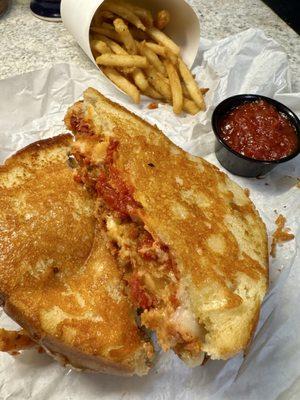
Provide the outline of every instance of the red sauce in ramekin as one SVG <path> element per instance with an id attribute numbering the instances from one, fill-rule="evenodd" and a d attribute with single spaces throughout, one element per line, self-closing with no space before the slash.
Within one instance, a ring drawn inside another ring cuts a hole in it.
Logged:
<path id="1" fill-rule="evenodd" d="M 279 112 L 273 105 L 264 100 L 257 100 L 252 102 L 248 102 L 236 107 L 223 117 L 220 123 L 220 137 L 230 148 L 244 156 L 258 160 L 269 161 L 279 160 L 296 152 L 298 145 L 298 139 L 295 127 L 284 114 Z"/>

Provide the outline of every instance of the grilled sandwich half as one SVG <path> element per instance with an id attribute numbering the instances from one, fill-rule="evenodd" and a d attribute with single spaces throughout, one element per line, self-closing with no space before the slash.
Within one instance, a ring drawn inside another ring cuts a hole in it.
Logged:
<path id="1" fill-rule="evenodd" d="M 174 145 L 157 129 L 118 105 L 111 102 L 98 92 L 90 88 L 84 92 L 84 101 L 77 103 L 69 109 L 65 119 L 66 125 L 75 135 L 76 139 L 72 152 L 77 162 L 77 179 L 88 191 L 97 197 L 99 202 L 96 215 L 100 225 L 101 234 L 109 244 L 110 253 L 115 259 L 126 286 L 127 293 L 134 305 L 141 312 L 141 324 L 156 332 L 161 347 L 165 350 L 172 349 L 190 366 L 201 364 L 205 358 L 226 359 L 247 348 L 255 330 L 259 316 L 261 304 L 268 286 L 268 265 L 267 238 L 265 226 L 247 193 L 213 165 L 198 157 L 191 156 Z"/>
<path id="2" fill-rule="evenodd" d="M 137 326 L 135 319 L 135 311 L 125 293 L 124 284 L 114 258 L 107 249 L 109 245 L 94 216 L 95 198 L 74 180 L 74 174 L 67 162 L 72 140 L 72 135 L 63 135 L 32 144 L 11 157 L 0 168 L 0 294 L 3 307 L 7 314 L 24 328 L 32 340 L 37 343 L 64 365 L 70 365 L 76 368 L 118 374 L 144 374 L 148 371 L 153 352 L 151 345 Z M 21 335 L 17 333 L 16 338 L 25 337 L 23 330 Z M 2 349 L 15 347 L 6 344 Z"/>

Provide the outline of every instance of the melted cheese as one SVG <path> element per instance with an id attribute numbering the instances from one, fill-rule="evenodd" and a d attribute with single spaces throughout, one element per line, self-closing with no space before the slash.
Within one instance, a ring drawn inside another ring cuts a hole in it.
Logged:
<path id="1" fill-rule="evenodd" d="M 201 335 L 201 330 L 198 322 L 191 310 L 183 306 L 179 306 L 175 311 L 171 318 L 171 321 L 174 326 L 176 326 L 176 329 L 183 337 L 188 339 L 188 337 L 193 338 L 199 338 Z"/>

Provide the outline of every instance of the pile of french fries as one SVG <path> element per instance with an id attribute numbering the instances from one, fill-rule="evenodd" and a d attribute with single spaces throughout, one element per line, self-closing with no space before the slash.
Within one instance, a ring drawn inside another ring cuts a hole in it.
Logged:
<path id="1" fill-rule="evenodd" d="M 204 95 L 208 89 L 199 88 L 192 74 L 180 56 L 180 49 L 163 31 L 170 21 L 170 13 L 166 10 L 159 11 L 154 17 L 150 11 L 142 7 L 134 5 L 123 0 L 106 0 L 99 8 L 92 21 L 90 32 L 90 38 L 91 46 L 96 62 L 107 77 L 124 92 L 130 96 L 136 104 L 140 103 L 140 95 L 143 94 L 157 101 L 171 103 L 174 111 L 177 115 L 184 111 L 193 115 L 206 108 L 205 104 Z M 157 104 L 151 103 L 148 108 L 155 108 Z"/>

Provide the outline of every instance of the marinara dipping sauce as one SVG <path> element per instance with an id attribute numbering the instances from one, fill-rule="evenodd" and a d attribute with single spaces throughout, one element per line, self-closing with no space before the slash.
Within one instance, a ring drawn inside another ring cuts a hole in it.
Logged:
<path id="1" fill-rule="evenodd" d="M 219 136 L 231 149 L 244 156 L 258 160 L 271 161 L 282 159 L 294 153 L 298 147 L 298 138 L 295 127 L 284 114 L 278 111 L 273 105 L 262 99 L 246 102 L 235 107 L 222 117 L 219 123 Z"/>

